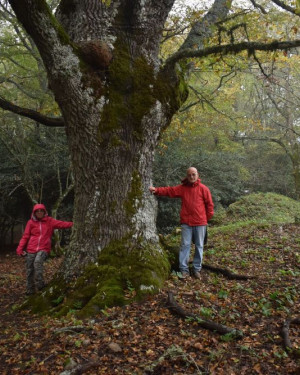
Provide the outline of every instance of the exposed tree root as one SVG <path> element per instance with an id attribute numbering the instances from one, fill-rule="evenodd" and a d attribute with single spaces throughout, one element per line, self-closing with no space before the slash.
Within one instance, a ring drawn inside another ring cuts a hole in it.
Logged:
<path id="1" fill-rule="evenodd" d="M 283 326 L 281 330 L 281 334 L 283 339 L 283 345 L 286 351 L 291 352 L 297 356 L 298 357 L 300 357 L 300 351 L 295 350 L 290 340 L 289 333 L 289 328 L 291 324 L 300 325 L 300 318 L 296 318 L 292 319 L 287 319 L 283 324 Z"/>
<path id="2" fill-rule="evenodd" d="M 172 292 L 168 292 L 167 306 L 170 311 L 174 314 L 183 318 L 191 318 L 195 320 L 198 324 L 201 327 L 209 330 L 223 335 L 227 334 L 231 334 L 234 338 L 240 338 L 243 336 L 243 332 L 239 331 L 239 330 L 222 325 L 208 320 L 205 320 L 192 313 L 185 311 L 182 307 L 178 305 L 174 299 Z"/>
<path id="3" fill-rule="evenodd" d="M 226 269 L 215 267 L 205 264 L 203 264 L 202 267 L 207 270 L 222 274 L 223 275 L 229 279 L 242 280 L 252 279 L 256 278 L 255 276 L 245 275 L 241 275 L 233 273 L 230 271 Z"/>
<path id="4" fill-rule="evenodd" d="M 54 331 L 54 334 L 58 334 L 67 332 L 72 333 L 79 333 L 83 331 L 89 330 L 93 329 L 92 328 L 81 326 L 68 326 L 70 327 L 65 327 L 58 329 Z"/>
<path id="5" fill-rule="evenodd" d="M 80 375 L 90 370 L 91 369 L 99 367 L 103 363 L 99 362 L 87 362 L 87 363 L 80 365 L 77 366 L 69 370 L 63 371 L 65 372 L 60 373 L 60 375 Z"/>

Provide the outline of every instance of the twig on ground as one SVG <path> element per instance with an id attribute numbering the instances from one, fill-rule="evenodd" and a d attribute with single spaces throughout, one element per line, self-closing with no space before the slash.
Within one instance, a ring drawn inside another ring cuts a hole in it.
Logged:
<path id="1" fill-rule="evenodd" d="M 195 320 L 198 324 L 201 327 L 209 330 L 215 332 L 222 334 L 222 335 L 229 334 L 236 338 L 240 338 L 244 335 L 243 334 L 242 332 L 236 329 L 232 328 L 207 320 L 200 318 L 194 314 L 186 311 L 180 306 L 178 305 L 174 299 L 173 294 L 172 292 L 168 292 L 167 306 L 172 313 L 185 319 L 187 318 L 191 318 Z"/>
<path id="2" fill-rule="evenodd" d="M 215 267 L 205 264 L 202 265 L 203 268 L 214 272 L 219 273 L 225 276 L 229 279 L 244 280 L 257 278 L 255 276 L 245 275 L 241 275 L 233 273 L 230 271 L 226 269 Z"/>

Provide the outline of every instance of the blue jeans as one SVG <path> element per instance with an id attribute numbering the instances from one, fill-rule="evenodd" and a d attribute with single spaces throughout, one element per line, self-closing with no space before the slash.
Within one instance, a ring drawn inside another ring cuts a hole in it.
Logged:
<path id="1" fill-rule="evenodd" d="M 181 246 L 179 256 L 179 267 L 181 272 L 189 272 L 189 259 L 192 240 L 194 240 L 195 246 L 195 253 L 193 261 L 193 265 L 194 271 L 200 272 L 202 267 L 203 251 L 204 241 L 206 230 L 206 226 L 190 226 L 186 224 L 181 224 Z"/>

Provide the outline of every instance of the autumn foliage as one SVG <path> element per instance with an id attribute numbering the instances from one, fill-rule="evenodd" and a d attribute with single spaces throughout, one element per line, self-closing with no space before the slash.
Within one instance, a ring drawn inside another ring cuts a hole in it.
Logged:
<path id="1" fill-rule="evenodd" d="M 202 270 L 202 281 L 191 279 L 186 282 L 181 281 L 176 273 L 172 274 L 160 293 L 139 304 L 135 303 L 122 308 L 116 307 L 102 310 L 95 318 L 82 321 L 75 318 L 77 305 L 68 317 L 61 320 L 31 315 L 28 311 L 19 311 L 18 306 L 24 301 L 25 279 L 23 260 L 11 253 L 1 256 L 0 264 L 1 302 L 0 306 L 1 322 L 0 347 L 1 360 L 0 369 L 1 374 L 117 374 L 300 374 L 299 350 L 300 346 L 299 325 L 293 323 L 289 327 L 289 339 L 293 349 L 284 347 L 282 330 L 287 319 L 299 317 L 299 257 L 300 227 L 295 224 L 281 225 L 277 224 L 271 225 L 261 224 L 211 233 L 205 253 L 204 263 L 216 267 L 225 268 L 237 274 L 252 275 L 251 279 L 241 280 L 229 279 L 223 275 L 207 269 Z M 205 319 L 237 329 L 244 334 L 238 339 L 230 334 L 224 335 L 202 328 L 198 322 Z M 171 312 L 167 303 L 168 292 L 172 292 L 176 303 L 186 311 L 198 317 L 182 319 Z M 49 280 L 62 260 L 56 258 L 49 261 L 46 267 L 46 276 Z M 126 292 L 129 300 L 136 291 L 129 284 Z M 172 241 L 179 241 L 180 236 L 173 235 Z"/>

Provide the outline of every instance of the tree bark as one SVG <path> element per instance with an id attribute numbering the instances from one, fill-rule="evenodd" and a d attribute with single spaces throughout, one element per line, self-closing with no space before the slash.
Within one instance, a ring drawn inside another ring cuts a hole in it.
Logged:
<path id="1" fill-rule="evenodd" d="M 168 261 L 159 244 L 155 223 L 156 201 L 148 192 L 151 181 L 153 155 L 161 130 L 170 124 L 172 116 L 188 95 L 180 70 L 161 68 L 158 55 L 161 31 L 174 1 L 159 1 L 135 2 L 127 0 L 107 3 L 97 0 L 75 1 L 61 1 L 55 18 L 51 13 L 44 0 L 26 0 L 22 2 L 11 0 L 10 4 L 26 30 L 34 39 L 46 67 L 50 86 L 61 109 L 66 129 L 73 168 L 75 189 L 74 224 L 71 243 L 59 275 L 48 290 L 49 301 L 54 299 L 61 314 L 67 313 L 76 302 L 83 314 L 90 314 L 108 305 L 124 302 L 123 290 L 128 282 L 135 288 L 138 296 L 157 291 L 168 274 Z M 62 306 L 62 295 L 66 296 L 66 285 L 73 281 L 73 292 Z"/>
<path id="2" fill-rule="evenodd" d="M 125 303 L 123 289 L 129 286 L 134 288 L 138 297 L 157 291 L 167 276 L 169 267 L 166 256 L 159 245 L 155 224 L 156 208 L 155 198 L 147 192 L 151 182 L 153 155 L 161 131 L 168 126 L 174 113 L 178 110 L 187 97 L 187 87 L 185 83 L 185 63 L 162 65 L 159 56 L 159 44 L 166 19 L 175 0 L 126 0 L 110 1 L 88 0 L 61 0 L 55 16 L 51 12 L 45 0 L 8 0 L 17 17 L 36 44 L 46 69 L 50 87 L 61 110 L 66 130 L 73 167 L 75 196 L 73 233 L 70 246 L 59 274 L 49 289 L 36 299 L 33 311 L 39 311 L 42 305 L 46 311 L 54 307 L 59 314 L 65 314 L 74 309 L 80 310 L 82 315 L 92 314 L 109 305 Z M 229 10 L 226 0 L 215 0 L 212 17 L 206 19 L 201 28 L 202 34 L 198 35 L 199 21 L 187 41 L 188 48 L 197 39 L 197 48 L 202 48 L 203 40 L 211 34 L 202 31 L 212 26 L 216 19 L 224 18 Z M 71 285 L 71 293 L 66 291 Z"/>
<path id="3" fill-rule="evenodd" d="M 300 325 L 300 318 L 296 317 L 298 318 L 288 319 L 286 321 L 285 320 L 281 329 L 281 335 L 283 339 L 283 343 L 284 349 L 290 353 L 293 353 L 296 357 L 300 357 L 300 351 L 293 347 L 293 346 L 291 342 L 289 332 L 291 323 L 293 325 Z"/>

